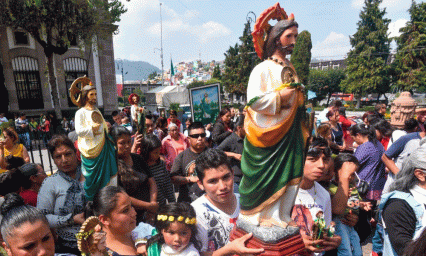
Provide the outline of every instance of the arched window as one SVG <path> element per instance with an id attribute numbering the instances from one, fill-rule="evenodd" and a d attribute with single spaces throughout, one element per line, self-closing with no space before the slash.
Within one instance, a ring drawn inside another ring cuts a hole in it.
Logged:
<path id="1" fill-rule="evenodd" d="M 69 95 L 69 90 L 71 85 L 74 80 L 85 75 L 87 76 L 88 75 L 87 66 L 87 60 L 80 58 L 71 57 L 64 60 L 63 60 L 65 75 L 66 86 L 68 98 L 68 106 L 71 107 L 75 107 L 75 106 L 72 102 Z"/>
<path id="2" fill-rule="evenodd" d="M 12 65 L 14 76 L 19 107 L 19 109 L 43 109 L 44 105 L 41 86 L 39 68 L 38 63 L 36 59 L 29 57 L 17 57 L 12 60 Z"/>

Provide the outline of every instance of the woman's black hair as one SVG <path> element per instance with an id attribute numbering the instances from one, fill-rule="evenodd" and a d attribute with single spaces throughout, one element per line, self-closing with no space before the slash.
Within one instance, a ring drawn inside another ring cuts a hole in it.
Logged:
<path id="1" fill-rule="evenodd" d="M 111 211 L 115 208 L 117 204 L 118 194 L 121 193 L 126 193 L 122 187 L 112 186 L 107 186 L 102 188 L 99 192 L 95 194 L 93 201 L 90 201 L 86 204 L 85 215 L 86 218 L 93 216 L 99 216 L 101 215 L 110 216 Z"/>
<path id="2" fill-rule="evenodd" d="M 145 136 L 143 141 L 143 145 L 141 148 L 141 154 L 145 161 L 148 161 L 149 159 L 149 154 L 154 150 L 162 146 L 162 144 L 159 138 L 156 136 L 152 134 L 150 134 Z"/>
<path id="3" fill-rule="evenodd" d="M 122 135 L 126 135 L 131 136 L 131 132 L 126 128 L 122 126 L 117 126 L 113 128 L 111 132 L 111 136 L 113 137 L 115 143 L 117 143 L 117 141 Z"/>
<path id="4" fill-rule="evenodd" d="M 158 232 L 158 234 L 149 239 L 147 243 L 147 249 L 151 245 L 155 243 L 161 245 L 165 243 L 164 238 L 161 231 L 167 229 L 170 225 L 172 223 L 176 221 L 184 223 L 191 229 L 191 236 L 190 241 L 198 251 L 201 249 L 201 244 L 196 238 L 197 232 L 197 227 L 196 223 L 190 224 L 185 223 L 186 219 L 190 220 L 197 217 L 194 209 L 189 203 L 185 202 L 180 202 L 178 203 L 170 203 L 163 206 L 158 210 L 157 217 L 155 221 L 154 225 Z M 158 216 L 167 216 L 167 220 L 159 220 Z M 169 216 L 173 216 L 173 220 L 169 221 Z M 178 220 L 179 216 L 184 218 L 182 220 Z"/>
<path id="5" fill-rule="evenodd" d="M 138 185 L 140 184 L 142 177 L 139 173 L 134 170 L 132 166 L 128 166 L 122 159 L 118 159 L 117 163 L 118 171 L 118 179 L 119 185 L 124 187 L 124 188 L 129 194 L 138 193 L 139 189 Z M 131 134 L 129 130 L 122 126 L 117 126 L 116 128 L 115 126 L 111 132 L 111 134 L 116 145 L 119 138 L 124 135 L 131 137 Z"/>
<path id="6" fill-rule="evenodd" d="M 22 185 L 22 182 L 25 178 L 23 174 L 16 168 L 14 168 L 5 173 L 0 174 L 0 196 L 4 196 L 9 193 L 18 192 Z"/>
<path id="7" fill-rule="evenodd" d="M 357 124 L 352 126 L 350 129 L 350 134 L 354 136 L 355 136 L 358 134 L 360 134 L 367 137 L 369 141 L 375 144 L 379 141 L 377 141 L 375 130 L 370 126 L 365 124 L 360 123 L 362 124 Z"/>
<path id="8" fill-rule="evenodd" d="M 38 209 L 32 206 L 26 205 L 24 201 L 21 196 L 16 193 L 9 193 L 4 197 L 4 201 L 0 208 L 0 213 L 3 217 L 1 223 L 1 234 L 5 242 L 13 235 L 15 229 L 28 222 L 32 224 L 37 221 L 41 221 L 45 223 L 49 228 L 49 224 L 45 215 Z"/>
<path id="9" fill-rule="evenodd" d="M 339 170 L 340 170 L 345 162 L 351 162 L 358 166 L 360 165 L 358 160 L 353 154 L 345 153 L 340 153 L 334 160 L 334 169 L 337 174 L 338 169 Z"/>
<path id="10" fill-rule="evenodd" d="M 5 157 L 6 167 L 7 170 L 12 170 L 10 169 L 18 168 L 25 164 L 25 160 L 21 157 L 18 157 L 11 155 Z"/>
<path id="11" fill-rule="evenodd" d="M 391 137 L 394 130 L 390 123 L 384 119 L 378 118 L 371 121 L 370 124 L 372 126 L 377 130 L 379 131 L 382 136 Z"/>
<path id="12" fill-rule="evenodd" d="M 54 153 L 56 149 L 63 145 L 66 146 L 76 152 L 76 148 L 75 148 L 74 144 L 67 136 L 63 135 L 56 134 L 51 138 L 47 144 L 48 149 L 50 153 L 52 156 L 53 158 L 53 153 Z"/>
<path id="13" fill-rule="evenodd" d="M 230 112 L 230 109 L 227 107 L 223 107 L 225 108 L 222 108 L 217 117 L 215 121 L 216 122 L 222 117 L 229 112 Z"/>

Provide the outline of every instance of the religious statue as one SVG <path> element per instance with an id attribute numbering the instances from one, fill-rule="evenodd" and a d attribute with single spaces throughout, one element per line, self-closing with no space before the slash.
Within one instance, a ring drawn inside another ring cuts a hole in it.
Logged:
<path id="1" fill-rule="evenodd" d="M 136 128 L 136 130 L 139 134 L 143 134 L 144 132 L 145 119 L 144 108 L 139 106 L 140 97 L 137 94 L 133 93 L 129 95 L 128 100 L 131 105 L 131 121 L 132 125 Z"/>
<path id="2" fill-rule="evenodd" d="M 325 218 L 324 220 L 324 215 L 323 211 L 318 211 L 316 215 L 316 219 L 314 221 L 312 233 L 312 237 L 314 240 L 318 240 L 323 239 L 326 227 Z"/>
<path id="3" fill-rule="evenodd" d="M 85 76 L 75 80 L 71 86 L 70 91 L 70 97 L 74 104 L 80 107 L 75 116 L 75 129 L 78 136 L 78 149 L 81 154 L 82 168 L 82 172 L 85 177 L 85 181 L 84 188 L 86 193 L 86 197 L 89 201 L 93 199 L 94 195 L 102 188 L 108 185 L 117 185 L 117 167 L 115 150 L 115 146 L 111 137 L 108 133 L 108 127 L 100 111 L 96 106 L 97 98 L 96 88 L 92 83 L 90 79 Z"/>
<path id="4" fill-rule="evenodd" d="M 290 54 L 294 48 L 298 32 L 298 26 L 293 14 L 288 16 L 278 3 L 263 12 L 257 20 L 252 34 L 256 52 L 263 61 L 255 67 L 251 73 L 247 89 L 247 96 L 248 102 L 244 126 L 246 134 L 241 162 L 241 167 L 243 174 L 239 189 L 240 195 L 240 215 L 237 222 L 237 228 L 241 228 L 246 232 L 253 232 L 254 237 L 269 243 L 277 242 L 281 239 L 298 236 L 298 250 L 304 247 L 297 225 L 291 218 L 291 213 L 303 173 L 305 149 L 307 139 L 309 134 L 308 119 L 305 108 L 304 87 L 299 82 L 295 69 L 286 56 Z M 274 26 L 268 24 L 270 19 L 279 20 Z"/>

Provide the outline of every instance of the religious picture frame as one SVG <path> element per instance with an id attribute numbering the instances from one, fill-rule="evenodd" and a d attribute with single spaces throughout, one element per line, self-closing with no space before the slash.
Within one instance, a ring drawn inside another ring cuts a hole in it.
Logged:
<path id="1" fill-rule="evenodd" d="M 195 122 L 201 122 L 205 125 L 210 123 L 214 123 L 221 109 L 220 83 L 217 83 L 189 89 L 189 94 L 192 120 Z"/>

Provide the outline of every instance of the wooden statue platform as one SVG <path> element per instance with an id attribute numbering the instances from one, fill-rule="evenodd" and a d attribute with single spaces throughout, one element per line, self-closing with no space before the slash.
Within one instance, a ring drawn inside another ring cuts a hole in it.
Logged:
<path id="1" fill-rule="evenodd" d="M 265 256 L 283 256 L 292 255 L 302 251 L 305 249 L 305 246 L 302 238 L 300 234 L 299 234 L 283 240 L 275 244 L 270 243 L 266 243 L 260 240 L 253 236 L 246 243 L 247 248 L 263 248 L 265 251 L 260 255 Z M 230 235 L 230 242 L 245 235 L 248 233 L 236 227 L 235 226 Z"/>

